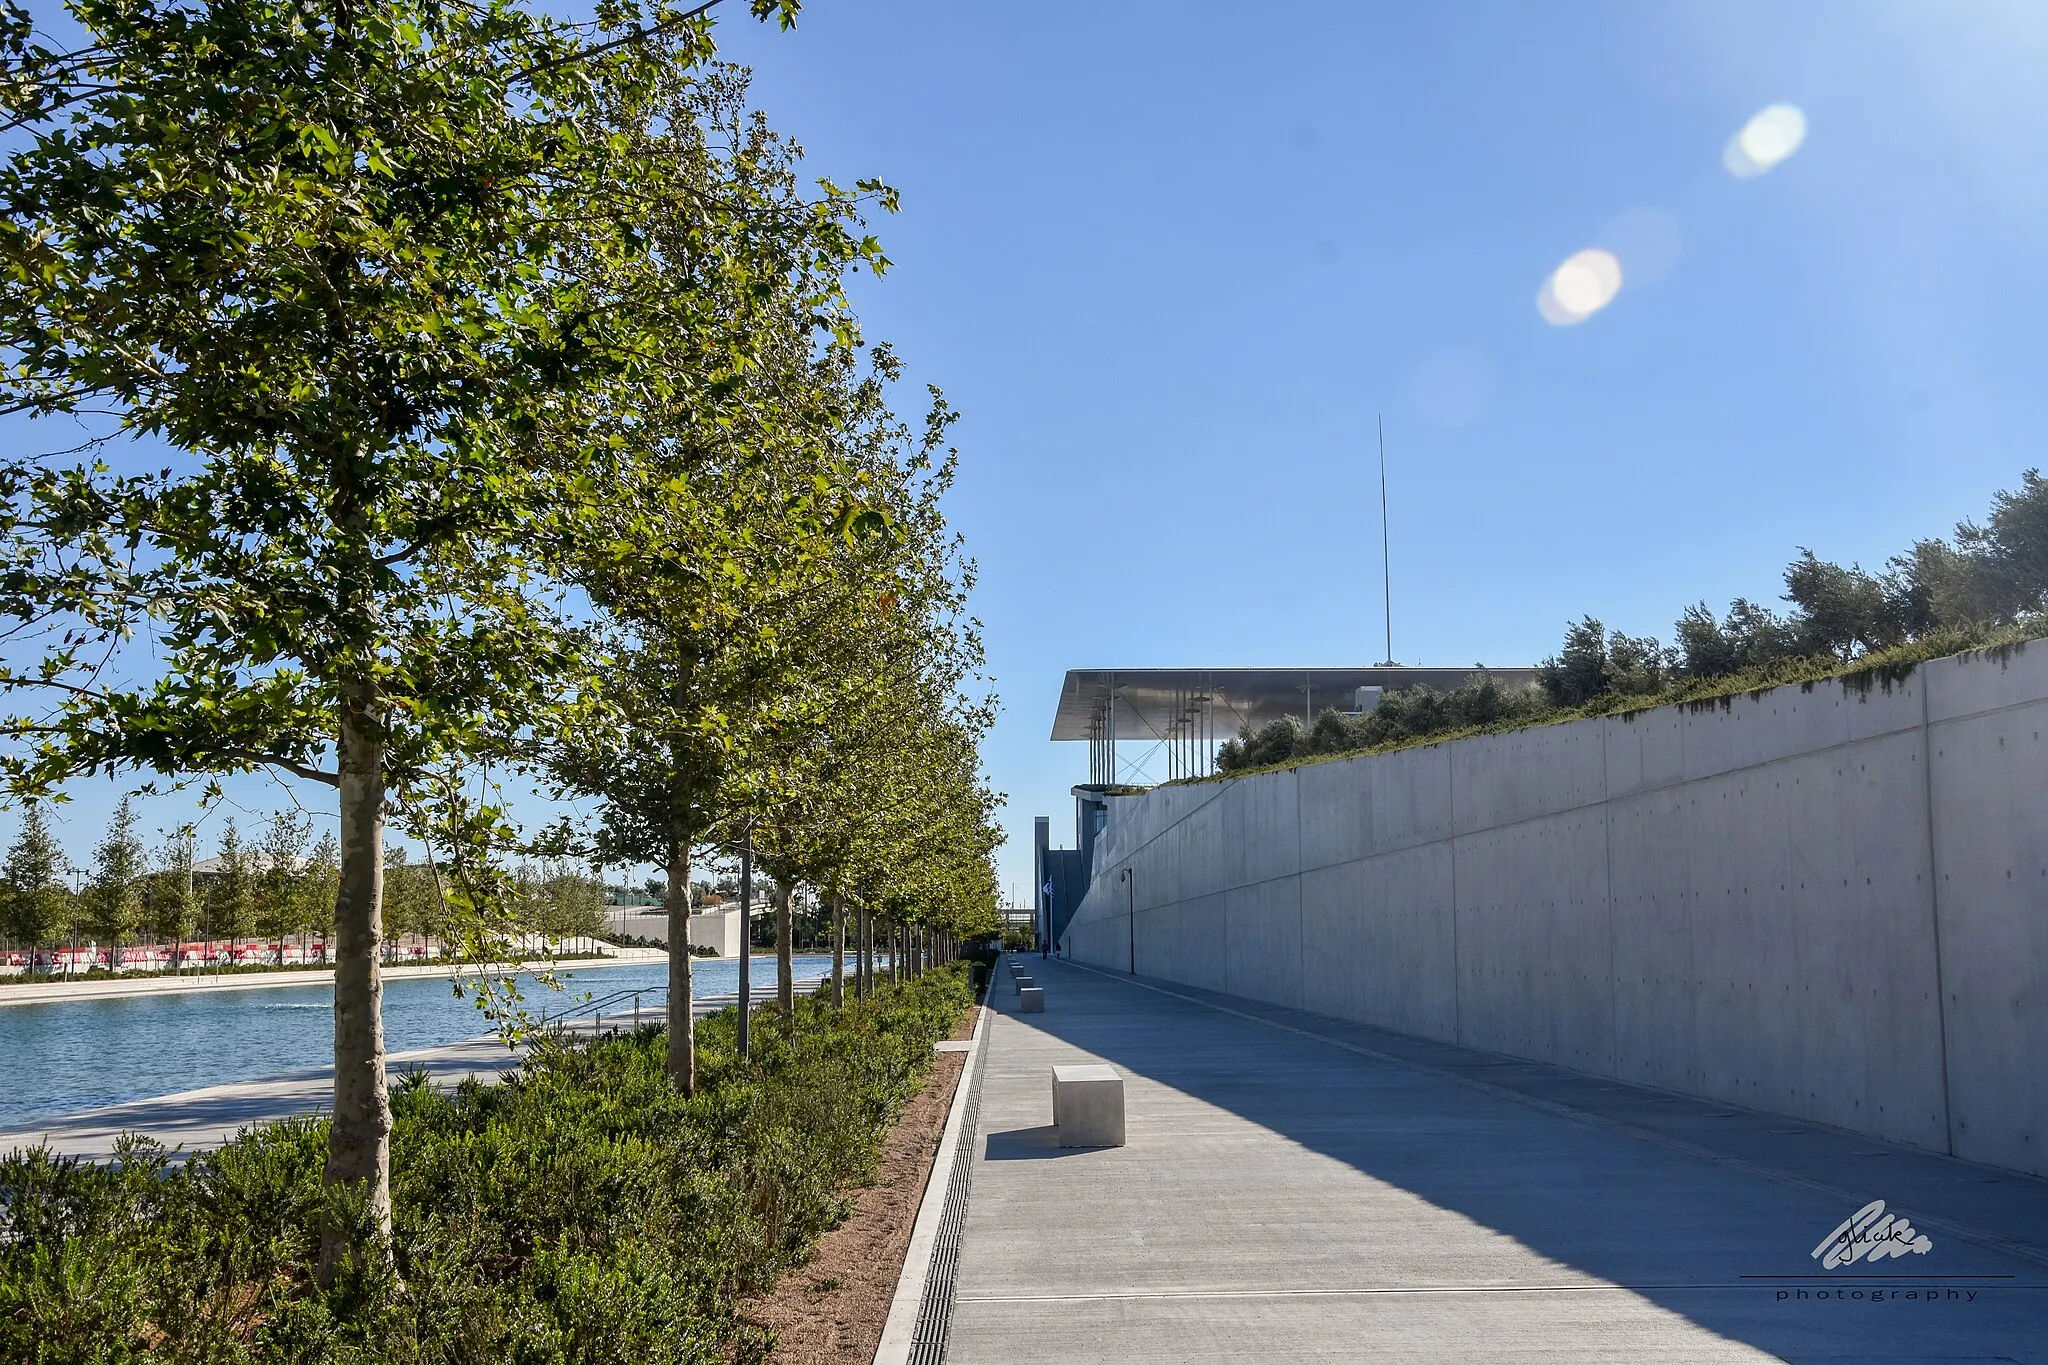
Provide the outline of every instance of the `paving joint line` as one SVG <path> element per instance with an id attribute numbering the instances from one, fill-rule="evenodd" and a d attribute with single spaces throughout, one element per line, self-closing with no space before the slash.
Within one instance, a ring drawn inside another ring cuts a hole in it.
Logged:
<path id="1" fill-rule="evenodd" d="M 1133 1290 L 1084 1293 L 962 1296 L 960 1303 L 993 1304 L 1112 1302 L 1158 1300 L 1425 1296 L 1479 1294 L 1635 1293 L 1677 1291 L 1774 1290 L 1779 1286 L 1772 1282 L 1705 1281 L 1579 1284 L 1399 1286 L 1298 1289 Z M 1846 1279 L 1836 1282 L 1845 1289 L 1853 1285 L 1887 1289 L 1905 1286 L 1925 1286 L 1928 1280 L 1908 1278 L 1874 1281 L 1868 1278 Z M 1983 1291 L 1994 1289 L 2048 1289 L 2048 1284 L 1971 1284 L 1966 1286 L 1943 1280 L 1945 1286 Z"/>
<path id="2" fill-rule="evenodd" d="M 1329 1045 L 1413 1072 L 1433 1076 L 1497 1098 L 1505 1099 L 1589 1126 L 1610 1130 L 1780 1184 L 1858 1203 L 1865 1197 L 1841 1186 L 1726 1154 L 1708 1147 L 1554 1101 L 1546 1100 L 1453 1071 L 1227 1006 L 1067 959 L 1067 964 L 1082 971 Z M 1919 1228 L 1937 1230 L 1992 1251 L 2048 1268 L 2048 1251 L 1942 1215 L 1913 1210 L 1913 1221 Z"/>

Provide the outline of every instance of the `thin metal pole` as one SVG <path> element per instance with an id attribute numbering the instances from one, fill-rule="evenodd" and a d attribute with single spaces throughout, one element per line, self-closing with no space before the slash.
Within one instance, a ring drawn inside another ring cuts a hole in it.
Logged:
<path id="1" fill-rule="evenodd" d="M 1385 664 L 1391 666 L 1394 662 L 1391 640 L 1391 588 L 1388 502 L 1383 413 L 1377 416 L 1378 424 L 1383 523 L 1383 605 L 1386 634 Z"/>
<path id="2" fill-rule="evenodd" d="M 1106 779 L 1107 785 L 1115 786 L 1118 781 L 1116 743 L 1116 701 L 1114 675 L 1111 674 L 1111 689 L 1108 703 L 1107 752 Z"/>
<path id="3" fill-rule="evenodd" d="M 750 1035 L 751 875 L 751 825 L 749 821 L 744 836 L 741 857 L 741 903 L 740 910 L 741 950 L 738 967 L 738 1004 L 737 1053 L 742 1058 L 749 1057 Z"/>
<path id="4" fill-rule="evenodd" d="M 1134 877 L 1132 867 L 1122 869 L 1121 878 L 1127 885 L 1127 918 L 1129 938 L 1129 974 L 1135 974 L 1135 930 Z"/>
<path id="5" fill-rule="evenodd" d="M 872 988 L 872 949 L 871 926 L 865 901 L 856 901 L 856 967 L 855 972 L 857 997 L 865 1002 Z"/>

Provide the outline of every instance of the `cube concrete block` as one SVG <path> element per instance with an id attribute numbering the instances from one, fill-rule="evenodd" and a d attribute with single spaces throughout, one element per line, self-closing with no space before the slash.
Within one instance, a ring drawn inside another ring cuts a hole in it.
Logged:
<path id="1" fill-rule="evenodd" d="M 1044 1000 L 1042 988 L 1035 986 L 1024 986 L 1019 989 L 1019 1012 L 1044 1012 Z"/>
<path id="2" fill-rule="evenodd" d="M 1057 1065 L 1053 1069 L 1053 1115 L 1061 1147 L 1106 1147 L 1126 1145 L 1123 1079 L 1110 1065 Z"/>

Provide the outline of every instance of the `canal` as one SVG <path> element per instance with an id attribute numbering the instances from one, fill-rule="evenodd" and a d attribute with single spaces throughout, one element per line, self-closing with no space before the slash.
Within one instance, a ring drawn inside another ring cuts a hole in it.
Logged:
<path id="1" fill-rule="evenodd" d="M 186 1090 L 313 1069 L 332 1063 L 332 986 L 325 981 L 302 985 L 0 1005 L 0 1131 L 22 1128 L 51 1117 Z M 385 981 L 383 1014 L 389 1053 L 454 1043 L 492 1030 L 471 997 L 458 997 L 446 977 L 407 977 Z M 529 1013 L 562 1012 L 583 998 L 666 984 L 666 963 L 655 961 L 616 966 L 564 968 L 560 995 L 522 976 L 520 984 Z M 696 962 L 692 982 L 699 998 L 737 991 L 738 961 L 705 959 Z M 810 981 L 830 975 L 829 955 L 798 955 L 794 962 L 797 980 Z M 754 990 L 774 993 L 774 960 L 756 957 L 750 970 Z"/>

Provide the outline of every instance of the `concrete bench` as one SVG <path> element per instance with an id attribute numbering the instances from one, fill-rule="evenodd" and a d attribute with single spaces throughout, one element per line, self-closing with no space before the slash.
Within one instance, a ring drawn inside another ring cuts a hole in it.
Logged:
<path id="1" fill-rule="evenodd" d="M 1125 1145 L 1126 1136 L 1123 1080 L 1111 1066 L 1096 1064 L 1055 1066 L 1053 1070 L 1053 1116 L 1061 1147 L 1119 1147 Z"/>
<path id="2" fill-rule="evenodd" d="M 1019 987 L 1019 1009 L 1021 1013 L 1044 1012 L 1044 998 L 1042 988 L 1034 985 L 1027 985 Z"/>

